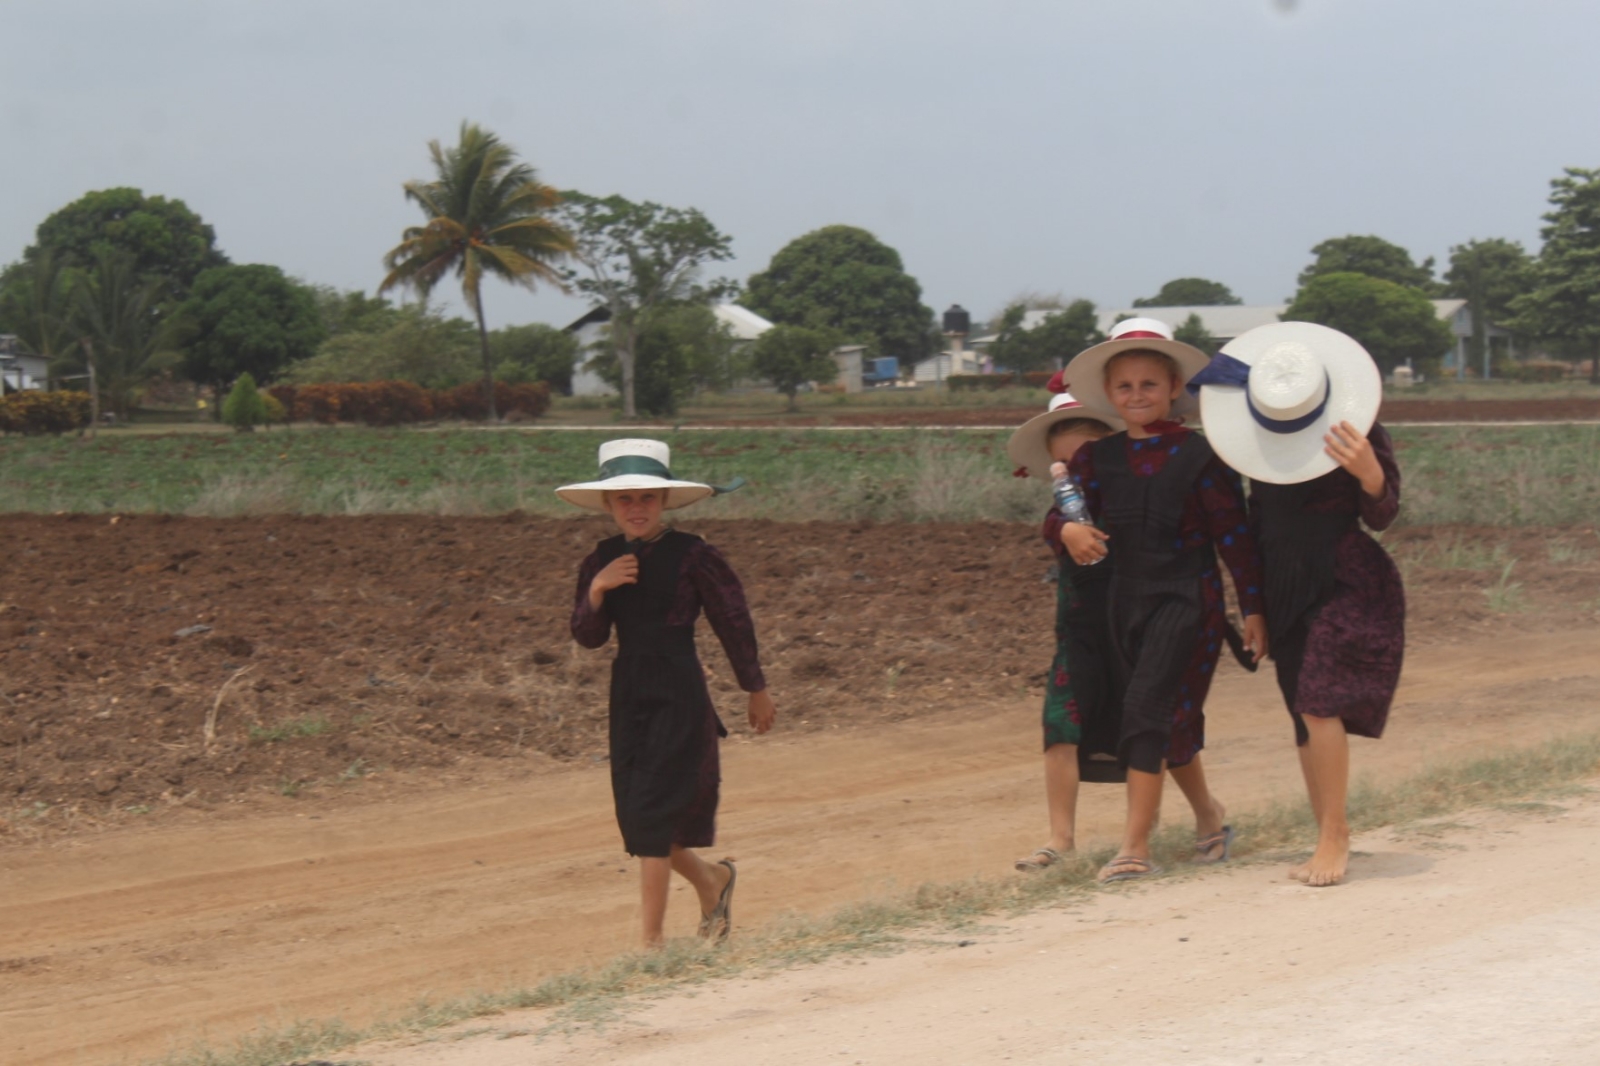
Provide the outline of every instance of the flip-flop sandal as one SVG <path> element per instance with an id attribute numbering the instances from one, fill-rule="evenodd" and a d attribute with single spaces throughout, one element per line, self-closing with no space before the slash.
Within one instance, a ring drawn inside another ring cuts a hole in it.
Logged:
<path id="1" fill-rule="evenodd" d="M 737 871 L 734 863 L 729 860 L 720 860 L 719 864 L 728 867 L 730 876 L 719 897 L 718 902 L 710 913 L 703 915 L 697 934 L 702 938 L 721 940 L 726 939 L 731 931 L 731 901 L 737 878 Z"/>
<path id="2" fill-rule="evenodd" d="M 1041 871 L 1063 861 L 1061 853 L 1049 847 L 1039 847 L 1027 857 L 1015 861 L 1014 867 L 1017 871 L 1026 872 L 1032 872 Z M 1043 862 L 1038 858 L 1042 856 Z"/>
<path id="3" fill-rule="evenodd" d="M 1153 864 L 1150 860 L 1131 856 L 1120 856 L 1105 864 L 1098 879 L 1100 884 L 1108 884 L 1123 881 L 1154 877 L 1164 872 L 1161 867 Z M 1105 872 L 1119 869 L 1124 869 L 1110 873 Z"/>
<path id="4" fill-rule="evenodd" d="M 1212 864 L 1228 861 L 1235 833 L 1233 827 L 1225 825 L 1219 832 L 1199 840 L 1195 843 L 1195 855 L 1191 862 L 1198 864 Z M 1214 856 L 1210 853 L 1218 846 L 1222 847 L 1219 855 Z"/>

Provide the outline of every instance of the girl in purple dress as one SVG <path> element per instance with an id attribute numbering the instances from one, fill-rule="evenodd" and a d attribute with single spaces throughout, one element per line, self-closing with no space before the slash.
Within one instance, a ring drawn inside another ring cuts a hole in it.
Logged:
<path id="1" fill-rule="evenodd" d="M 1404 644 L 1404 594 L 1398 569 L 1385 551 L 1361 526 L 1380 531 L 1392 524 L 1399 510 L 1400 475 L 1389 434 L 1374 421 L 1381 401 L 1381 376 L 1368 354 L 1351 337 L 1311 323 L 1278 323 L 1248 332 L 1228 344 L 1189 386 L 1199 392 L 1207 433 L 1220 456 L 1251 479 L 1251 520 L 1263 549 L 1267 614 L 1278 683 L 1293 720 L 1299 758 L 1320 837 L 1310 860 L 1291 869 L 1290 876 L 1316 888 L 1340 883 L 1347 872 L 1350 833 L 1346 813 L 1350 735 L 1381 737 L 1400 674 Z"/>
<path id="2" fill-rule="evenodd" d="M 599 452 L 601 480 L 556 489 L 568 503 L 609 513 L 622 532 L 600 543 L 580 566 L 570 626 L 575 640 L 585 648 L 603 647 L 615 626 L 618 644 L 609 698 L 609 752 L 616 818 L 628 853 L 640 858 L 643 938 L 647 948 L 661 946 L 671 873 L 679 873 L 694 887 L 701 906 L 700 936 L 719 939 L 728 936 L 737 870 L 730 859 L 708 864 L 693 849 L 713 846 L 720 784 L 719 738 L 727 733 L 714 709 L 694 643 L 695 622 L 703 610 L 726 652 L 738 683 L 749 694 L 748 721 L 757 734 L 769 731 L 777 715 L 759 663 L 754 628 L 738 578 L 719 551 L 699 537 L 665 527 L 662 514 L 726 490 L 672 478 L 668 445 L 652 440 L 625 440 L 603 443 Z"/>

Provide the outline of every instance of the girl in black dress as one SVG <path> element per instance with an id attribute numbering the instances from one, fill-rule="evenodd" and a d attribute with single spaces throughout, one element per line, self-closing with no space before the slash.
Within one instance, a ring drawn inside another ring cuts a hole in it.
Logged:
<path id="1" fill-rule="evenodd" d="M 731 860 L 708 863 L 692 850 L 713 845 L 720 781 L 718 738 L 727 734 L 714 709 L 694 643 L 695 622 L 702 610 L 722 643 L 739 684 L 749 694 L 748 719 L 756 734 L 768 732 L 777 716 L 759 662 L 753 624 L 737 577 L 719 551 L 700 538 L 665 527 L 662 514 L 726 490 L 672 478 L 667 444 L 648 440 L 610 441 L 600 447 L 601 480 L 556 489 L 567 502 L 611 514 L 621 533 L 600 543 L 581 564 L 570 628 L 584 647 L 600 648 L 615 626 L 619 650 L 613 663 L 609 710 L 610 763 L 616 816 L 628 853 L 640 857 L 643 940 L 649 948 L 661 945 L 671 872 L 676 871 L 694 887 L 701 906 L 700 936 L 721 939 L 731 930 L 731 904 L 738 871 Z"/>

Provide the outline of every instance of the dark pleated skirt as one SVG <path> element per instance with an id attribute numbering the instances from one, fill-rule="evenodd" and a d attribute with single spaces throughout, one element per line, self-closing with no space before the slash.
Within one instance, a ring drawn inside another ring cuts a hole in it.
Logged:
<path id="1" fill-rule="evenodd" d="M 612 786 L 617 821 L 630 856 L 667 857 L 673 845 L 689 848 L 711 846 L 715 841 L 715 822 L 720 786 L 718 723 L 699 660 L 691 655 L 633 654 L 619 656 L 613 663 L 610 702 L 610 751 Z"/>

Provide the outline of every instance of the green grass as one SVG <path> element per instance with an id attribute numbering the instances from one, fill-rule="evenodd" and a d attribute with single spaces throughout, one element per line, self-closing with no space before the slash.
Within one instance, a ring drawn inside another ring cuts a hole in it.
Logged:
<path id="1" fill-rule="evenodd" d="M 573 513 L 550 492 L 556 485 L 593 478 L 597 444 L 620 431 L 299 429 L 250 434 L 101 434 L 96 440 L 0 438 L 0 512 L 158 512 L 221 517 L 264 514 L 425 514 Z M 799 430 L 636 431 L 672 444 L 675 473 L 698 481 L 748 477 L 751 488 L 696 509 L 709 517 L 901 521 L 1035 520 L 1047 501 L 1042 482 L 1010 478 L 1003 431 L 866 430 L 842 432 Z M 1402 523 L 1591 525 L 1600 509 L 1600 426 L 1570 426 L 1457 429 L 1401 426 L 1394 430 L 1404 478 Z"/>
<path id="2" fill-rule="evenodd" d="M 587 970 L 556 975 L 535 986 L 419 1004 L 399 1016 L 359 1030 L 337 1020 L 305 1021 L 247 1037 L 227 1049 L 200 1048 L 162 1058 L 157 1066 L 269 1066 L 337 1051 L 372 1039 L 421 1036 L 468 1019 L 528 1008 L 554 1009 L 547 1026 L 553 1031 L 612 1018 L 625 1009 L 628 996 L 662 991 L 717 979 L 814 963 L 841 956 L 891 953 L 959 931 L 970 931 L 985 918 L 1018 914 L 1080 900 L 1095 891 L 1094 873 L 1113 852 L 1074 855 L 1044 874 L 927 884 L 901 895 L 849 905 L 825 916 L 790 915 L 718 948 L 697 940 L 676 940 L 661 952 L 627 954 Z M 1600 732 L 1573 736 L 1483 759 L 1441 765 L 1391 785 L 1356 784 L 1349 801 L 1351 826 L 1358 832 L 1393 826 L 1416 838 L 1435 838 L 1471 828 L 1447 817 L 1482 806 L 1529 816 L 1547 816 L 1561 808 L 1549 801 L 1587 793 L 1584 781 L 1600 770 Z M 1239 836 L 1233 854 L 1241 860 L 1282 860 L 1315 844 L 1315 827 L 1302 796 L 1231 818 Z M 1192 831 L 1185 825 L 1161 831 L 1155 843 L 1155 860 L 1188 876 L 1205 876 L 1211 868 L 1183 865 L 1193 848 Z"/>
<path id="3" fill-rule="evenodd" d="M 251 725 L 248 731 L 249 740 L 254 743 L 274 743 L 298 738 L 319 736 L 330 731 L 334 726 L 325 716 L 314 715 L 288 719 L 269 726 Z"/>

